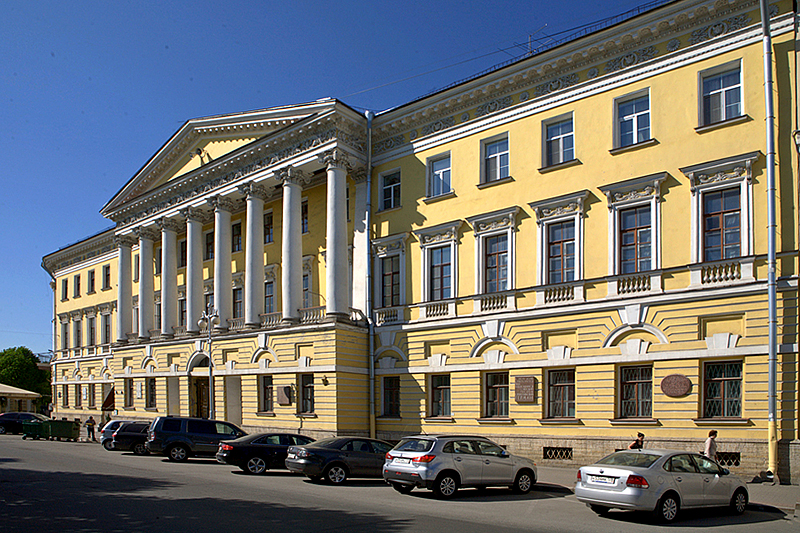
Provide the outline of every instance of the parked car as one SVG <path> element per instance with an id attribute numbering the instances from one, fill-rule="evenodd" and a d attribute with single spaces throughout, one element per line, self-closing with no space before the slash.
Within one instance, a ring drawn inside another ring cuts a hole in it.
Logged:
<path id="1" fill-rule="evenodd" d="M 112 449 L 115 451 L 131 451 L 136 455 L 147 455 L 149 452 L 146 446 L 147 437 L 150 424 L 146 422 L 127 422 L 120 425 L 120 427 L 114 431 L 112 439 Z"/>
<path id="2" fill-rule="evenodd" d="M 682 451 L 641 449 L 620 451 L 609 455 L 593 464 L 579 468 L 574 492 L 579 500 L 601 516 L 611 509 L 639 510 L 653 512 L 658 520 L 668 522 L 674 521 L 681 509 L 717 506 L 729 506 L 735 514 L 744 513 L 749 498 L 746 486 L 743 481 L 715 462 L 699 454 Z"/>
<path id="3" fill-rule="evenodd" d="M 538 473 L 535 463 L 527 458 L 511 454 L 499 445 L 484 437 L 457 435 L 418 435 L 404 438 L 386 455 L 383 470 L 383 478 L 398 492 L 407 494 L 417 487 L 431 489 L 439 498 L 450 498 L 462 487 L 507 486 L 520 493 L 528 493 L 536 482 Z"/>
<path id="4" fill-rule="evenodd" d="M 131 420 L 112 420 L 107 422 L 100 431 L 100 442 L 105 449 L 109 451 L 113 450 L 113 432 L 117 430 L 123 423 L 134 422 Z"/>
<path id="5" fill-rule="evenodd" d="M 150 452 L 164 454 L 172 461 L 182 462 L 193 456 L 214 456 L 221 441 L 236 439 L 247 434 L 239 428 L 230 422 L 197 418 L 165 416 L 154 419 L 149 428 L 146 446 Z"/>
<path id="6" fill-rule="evenodd" d="M 382 467 L 385 455 L 393 447 L 390 443 L 380 440 L 361 437 L 336 437 L 320 440 L 304 446 L 292 446 L 288 448 L 285 464 L 290 471 L 304 474 L 315 482 L 323 479 L 335 485 L 340 485 L 347 479 L 351 477 L 373 477 L 380 478 L 382 474 Z"/>
<path id="7" fill-rule="evenodd" d="M 22 424 L 24 422 L 41 421 L 43 422 L 49 419 L 41 414 L 26 412 L 8 412 L 0 414 L 0 434 L 10 433 L 15 434 L 21 434 L 23 429 Z"/>
<path id="8" fill-rule="evenodd" d="M 289 446 L 302 446 L 315 441 L 311 437 L 295 434 L 271 433 L 267 434 L 252 434 L 232 440 L 221 442 L 216 455 L 217 462 L 237 466 L 245 472 L 253 474 L 262 474 L 269 469 L 286 469 L 285 462 Z"/>

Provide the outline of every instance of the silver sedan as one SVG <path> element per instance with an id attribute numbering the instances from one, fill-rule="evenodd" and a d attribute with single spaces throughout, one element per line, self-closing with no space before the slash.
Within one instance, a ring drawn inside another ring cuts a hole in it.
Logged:
<path id="1" fill-rule="evenodd" d="M 574 492 L 579 500 L 601 515 L 612 509 L 651 511 L 659 521 L 672 522 L 681 508 L 729 506 L 736 515 L 743 513 L 748 502 L 748 494 L 745 484 L 737 477 L 713 461 L 699 454 L 673 450 L 656 450 L 642 449 L 621 451 L 608 455 L 594 464 L 579 468 Z"/>

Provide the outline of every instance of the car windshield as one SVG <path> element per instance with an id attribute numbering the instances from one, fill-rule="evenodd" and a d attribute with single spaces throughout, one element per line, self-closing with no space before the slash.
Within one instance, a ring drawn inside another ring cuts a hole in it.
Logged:
<path id="1" fill-rule="evenodd" d="M 430 450 L 433 444 L 433 441 L 427 439 L 415 438 L 404 438 L 394 448 L 395 451 L 420 452 L 426 452 Z"/>
<path id="2" fill-rule="evenodd" d="M 633 467 L 649 468 L 653 463 L 662 456 L 659 455 L 635 452 L 618 452 L 607 456 L 596 462 L 596 464 Z"/>

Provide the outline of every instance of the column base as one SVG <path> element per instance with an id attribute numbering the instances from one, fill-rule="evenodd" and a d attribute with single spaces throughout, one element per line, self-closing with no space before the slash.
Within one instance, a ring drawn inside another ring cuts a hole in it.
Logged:
<path id="1" fill-rule="evenodd" d="M 150 337 L 148 335 L 147 337 L 139 336 L 138 338 L 138 342 L 146 342 L 150 341 Z"/>
<path id="2" fill-rule="evenodd" d="M 350 320 L 349 314 L 342 313 L 336 312 L 328 312 L 325 317 L 323 321 L 325 323 L 338 323 L 347 321 L 348 323 Z"/>
<path id="3" fill-rule="evenodd" d="M 258 323 L 246 323 L 245 325 L 245 329 L 250 330 L 251 330 L 261 329 L 261 322 L 256 322 Z"/>
<path id="4" fill-rule="evenodd" d="M 161 336 L 161 338 L 164 339 L 172 339 L 174 338 L 174 334 L 170 333 L 163 333 L 162 331 Z"/>
<path id="5" fill-rule="evenodd" d="M 299 318 L 295 317 L 285 317 L 281 319 L 281 325 L 286 326 L 293 326 L 299 324 L 300 320 Z"/>

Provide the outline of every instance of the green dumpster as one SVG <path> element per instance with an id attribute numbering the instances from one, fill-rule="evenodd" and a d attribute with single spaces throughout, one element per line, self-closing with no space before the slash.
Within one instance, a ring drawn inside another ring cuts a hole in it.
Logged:
<path id="1" fill-rule="evenodd" d="M 49 421 L 22 421 L 23 439 L 29 438 L 36 440 L 42 438 L 46 439 L 50 437 L 50 428 Z"/>
<path id="2" fill-rule="evenodd" d="M 66 420 L 48 420 L 50 421 L 44 422 L 50 426 L 50 439 L 56 439 L 60 440 L 62 439 L 76 441 L 79 439 L 81 426 L 79 422 Z"/>

